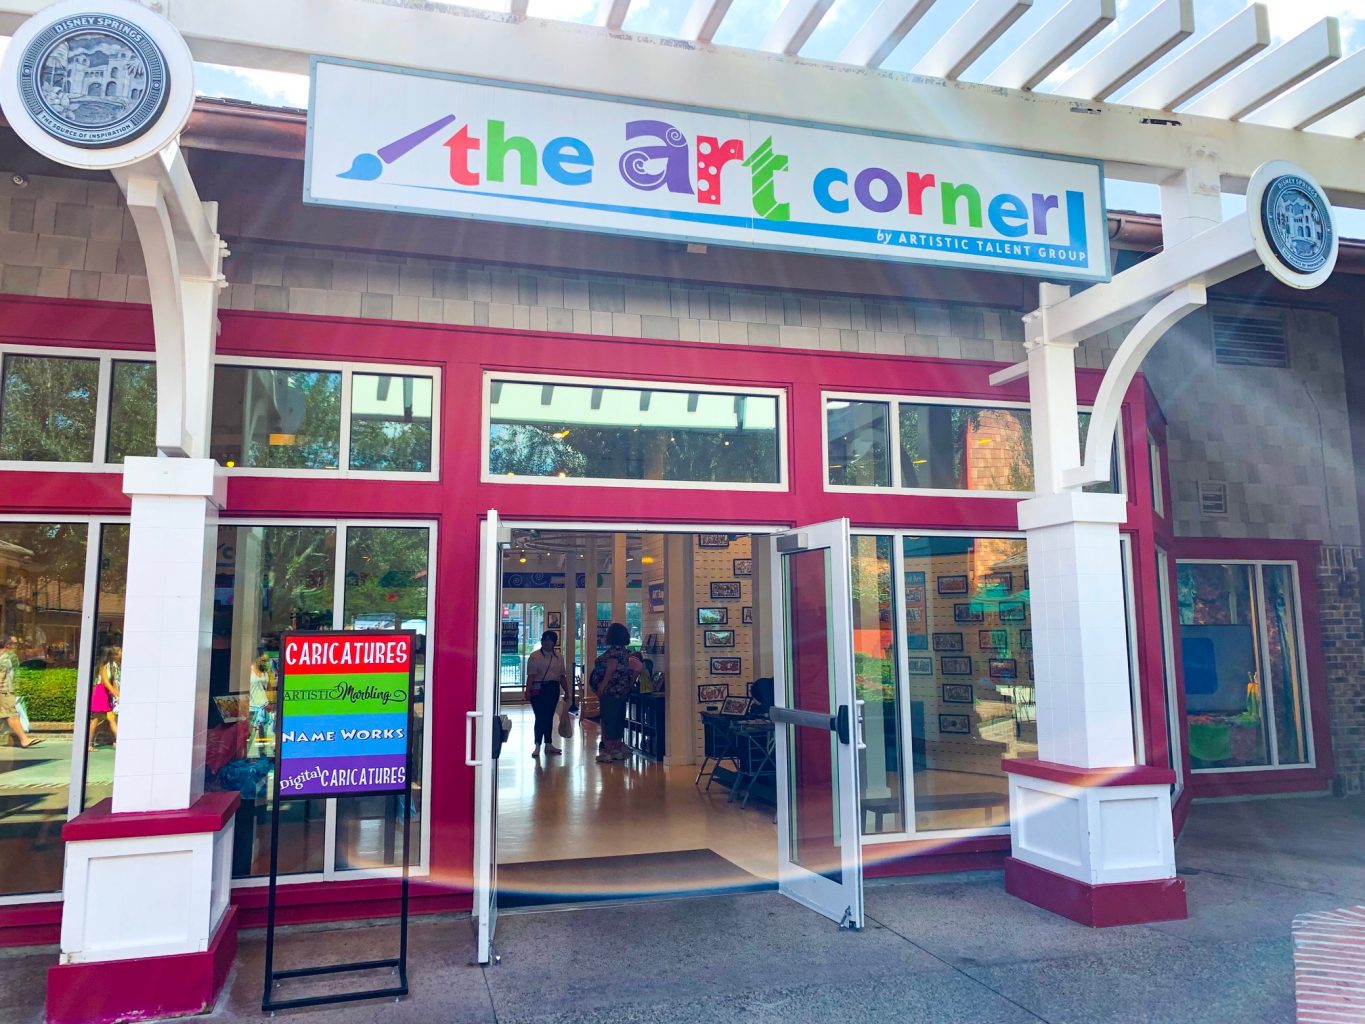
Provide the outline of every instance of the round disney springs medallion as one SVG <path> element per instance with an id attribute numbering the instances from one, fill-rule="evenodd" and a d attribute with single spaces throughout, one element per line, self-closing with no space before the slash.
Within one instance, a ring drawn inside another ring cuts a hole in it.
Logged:
<path id="1" fill-rule="evenodd" d="M 96 13 L 68 16 L 38 33 L 25 49 L 19 62 L 19 95 L 33 122 L 55 139 L 81 148 L 102 148 L 120 145 L 136 138 L 153 125 L 164 108 L 170 83 L 166 63 L 160 50 L 144 31 L 124 19 Z"/>
<path id="2" fill-rule="evenodd" d="M 1333 249 L 1333 228 L 1330 208 L 1318 188 L 1300 175 L 1289 173 L 1274 178 L 1264 190 L 1260 213 L 1263 230 L 1277 257 L 1289 268 L 1301 274 L 1315 274 L 1327 264 Z"/>

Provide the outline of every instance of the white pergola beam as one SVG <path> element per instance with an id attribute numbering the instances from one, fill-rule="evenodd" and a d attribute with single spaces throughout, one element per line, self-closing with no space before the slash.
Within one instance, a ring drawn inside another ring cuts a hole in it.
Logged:
<path id="1" fill-rule="evenodd" d="M 1365 138 L 1365 97 L 1355 101 L 1312 125 L 1311 131 L 1347 138 Z"/>
<path id="2" fill-rule="evenodd" d="M 1161 110 L 1170 110 L 1215 82 L 1257 53 L 1269 46 L 1271 40 L 1267 6 L 1263 3 L 1255 3 L 1235 15 L 1122 97 L 1125 104 Z"/>
<path id="3" fill-rule="evenodd" d="M 631 0 L 601 0 L 596 16 L 595 23 L 600 27 L 604 27 L 613 31 L 620 31 L 629 11 Z"/>
<path id="4" fill-rule="evenodd" d="M 684 40 L 710 43 L 714 38 L 731 6 L 732 0 L 693 0 L 679 32 L 679 38 Z"/>
<path id="5" fill-rule="evenodd" d="M 760 45 L 759 50 L 793 56 L 797 55 L 821 22 L 833 4 L 835 0 L 788 0 Z"/>
<path id="6" fill-rule="evenodd" d="M 1293 38 L 1267 52 L 1258 60 L 1234 73 L 1188 105 L 1180 109 L 1181 113 L 1227 120 L 1235 120 L 1251 112 L 1338 59 L 1342 54 L 1339 21 L 1329 16 Z"/>
<path id="7" fill-rule="evenodd" d="M 838 56 L 839 62 L 869 67 L 880 67 L 913 28 L 933 6 L 936 0 L 883 0 Z"/>
<path id="8" fill-rule="evenodd" d="M 523 18 L 527 17 L 529 0 L 510 0 L 509 9 L 509 13 L 514 17 L 519 18 Z"/>
<path id="9" fill-rule="evenodd" d="M 1246 122 L 1282 128 L 1301 129 L 1317 122 L 1365 95 L 1365 51 L 1356 51 L 1295 88 L 1254 111 L 1245 118 Z"/>
<path id="10" fill-rule="evenodd" d="M 1056 94 L 1085 99 L 1104 99 L 1191 35 L 1194 30 L 1193 0 L 1164 0 L 1160 4 L 1135 23 L 1120 31 L 1112 41 L 1056 88 Z"/>
<path id="11" fill-rule="evenodd" d="M 1032 6 L 1033 0 L 975 0 L 971 7 L 950 27 L 913 69 L 915 74 L 944 79 L 957 79 L 973 63 Z"/>
<path id="12" fill-rule="evenodd" d="M 986 77 L 985 84 L 998 88 L 1032 90 L 1117 18 L 1116 0 L 1070 0 L 1065 6 L 1049 19 Z"/>

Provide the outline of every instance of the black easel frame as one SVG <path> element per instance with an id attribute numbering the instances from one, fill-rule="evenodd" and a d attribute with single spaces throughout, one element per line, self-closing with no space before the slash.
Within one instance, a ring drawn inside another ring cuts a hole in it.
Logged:
<path id="1" fill-rule="evenodd" d="M 264 1012 L 385 998 L 401 998 L 409 993 L 407 969 L 412 807 L 412 729 L 415 699 L 417 647 L 417 631 L 352 631 L 289 632 L 281 635 L 281 658 L 279 680 L 280 708 L 287 677 L 283 657 L 285 640 L 289 637 L 340 637 L 344 638 L 409 636 L 410 646 L 405 761 L 405 784 L 403 790 L 403 859 L 401 879 L 399 956 L 394 958 L 274 971 L 278 869 L 281 764 L 284 715 L 278 716 L 273 790 L 270 869 L 268 893 L 264 988 L 261 1007 Z M 282 980 L 382 969 L 396 969 L 399 984 L 385 988 L 285 999 L 271 999 L 276 984 Z M 307 796 L 292 798 L 305 800 L 342 799 L 346 797 Z M 352 794 L 356 796 L 398 794 L 385 792 L 380 794 Z"/>

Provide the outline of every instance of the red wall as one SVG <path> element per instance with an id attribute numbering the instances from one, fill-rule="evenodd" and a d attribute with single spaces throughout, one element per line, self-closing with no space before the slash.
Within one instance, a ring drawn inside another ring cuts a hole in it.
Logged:
<path id="1" fill-rule="evenodd" d="M 821 389 L 997 400 L 1027 400 L 1026 380 L 995 389 L 986 378 L 1001 364 L 517 332 L 503 330 L 223 311 L 218 350 L 221 355 L 388 362 L 442 367 L 440 483 L 232 477 L 225 517 L 279 516 L 421 518 L 439 523 L 430 697 L 433 748 L 431 892 L 444 891 L 466 906 L 472 856 L 473 772 L 463 764 L 464 712 L 474 706 L 478 521 L 492 507 L 505 519 L 789 526 L 848 516 L 855 526 L 898 528 L 1016 529 L 1016 499 L 826 493 L 823 487 Z M 783 493 L 480 483 L 481 377 L 485 370 L 784 388 L 787 392 L 789 490 Z M 1144 425 L 1156 410 L 1141 379 L 1132 387 L 1124 409 L 1129 520 L 1124 529 L 1133 539 L 1140 678 L 1144 680 L 1148 763 L 1165 767 L 1167 757 L 1153 548 L 1164 525 L 1153 522 Z M 146 307 L 0 297 L 0 338 L 11 342 L 151 349 L 152 326 Z M 4 473 L 5 511 L 57 514 L 127 514 L 118 473 Z M 289 887 L 289 920 L 324 919 L 340 913 L 341 887 L 331 885 Z M 974 842 L 938 869 L 979 863 L 982 852 L 1008 848 L 1008 837 Z M 1080 400 L 1092 401 L 1102 374 L 1078 370 Z M 374 883 L 348 883 L 365 907 L 374 894 Z M 257 894 L 247 889 L 236 896 L 251 918 Z M 913 855 L 917 843 L 894 852 Z"/>

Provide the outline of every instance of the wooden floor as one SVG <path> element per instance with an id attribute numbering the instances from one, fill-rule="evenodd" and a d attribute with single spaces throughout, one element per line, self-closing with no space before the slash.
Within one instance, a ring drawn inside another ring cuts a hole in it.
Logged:
<path id="1" fill-rule="evenodd" d="M 572 740 L 556 740 L 565 753 L 532 759 L 532 719 L 528 708 L 510 708 L 514 730 L 499 759 L 497 860 L 500 865 L 642 854 L 710 850 L 761 879 L 776 880 L 776 833 L 771 806 L 752 804 L 746 809 L 727 801 L 728 793 L 718 785 L 705 792 L 706 781 L 695 787 L 696 766 L 668 767 L 636 755 L 623 764 L 596 764 L 597 726 L 584 722 Z M 635 891 L 647 891 L 652 880 L 660 891 L 669 889 L 669 879 L 631 878 Z M 649 872 L 648 857 L 635 860 L 639 871 Z M 661 862 L 660 876 L 668 871 Z"/>

